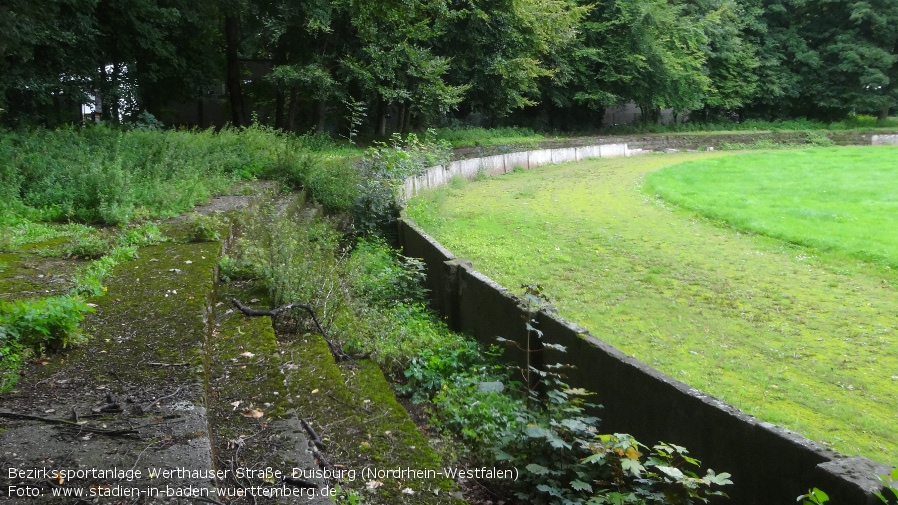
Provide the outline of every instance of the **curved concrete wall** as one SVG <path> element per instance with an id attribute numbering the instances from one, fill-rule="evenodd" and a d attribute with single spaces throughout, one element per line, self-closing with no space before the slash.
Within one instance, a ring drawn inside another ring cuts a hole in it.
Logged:
<path id="1" fill-rule="evenodd" d="M 440 165 L 428 168 L 425 172 L 418 176 L 408 178 L 405 182 L 401 196 L 403 201 L 416 195 L 422 190 L 437 187 L 445 184 L 454 177 L 459 176 L 472 179 L 482 173 L 489 175 L 498 175 L 510 172 L 516 168 L 531 169 L 542 165 L 596 158 L 604 158 L 630 156 L 630 151 L 625 143 L 598 145 L 554 148 L 495 155 L 486 157 L 458 160 L 445 165 Z"/>
<path id="2" fill-rule="evenodd" d="M 566 362 L 576 367 L 567 375 L 570 385 L 596 392 L 595 402 L 605 407 L 598 412 L 604 432 L 629 432 L 648 445 L 661 440 L 685 446 L 708 467 L 732 473 L 735 485 L 726 490 L 732 497 L 730 503 L 755 505 L 794 504 L 796 497 L 816 486 L 830 495 L 830 505 L 872 505 L 881 503 L 872 493 L 881 487 L 875 477 L 887 473 L 889 468 L 861 457 L 846 457 L 786 429 L 761 421 L 658 371 L 618 350 L 580 327 L 550 313 L 540 312 L 536 317 L 546 341 L 566 346 L 565 354 L 547 350 L 543 359 L 548 363 Z M 453 330 L 468 333 L 485 344 L 494 344 L 499 336 L 526 346 L 526 335 L 522 322 L 526 316 L 523 300 L 476 270 L 470 262 L 459 259 L 407 218 L 400 220 L 399 239 L 405 255 L 422 259 L 427 266 L 429 287 L 434 304 Z M 457 174 L 473 178 L 484 166 L 494 173 L 511 170 L 508 159 L 524 167 L 522 153 L 455 162 Z M 434 167 L 423 176 L 407 183 L 407 194 L 412 195 L 424 187 L 433 187 L 448 181 L 443 167 Z M 526 159 L 541 162 L 552 159 L 552 153 L 533 151 Z M 523 364 L 523 353 L 506 353 L 506 359 Z M 629 152 L 625 144 L 612 151 L 624 156 Z M 561 156 L 577 156 L 576 151 L 561 150 Z"/>

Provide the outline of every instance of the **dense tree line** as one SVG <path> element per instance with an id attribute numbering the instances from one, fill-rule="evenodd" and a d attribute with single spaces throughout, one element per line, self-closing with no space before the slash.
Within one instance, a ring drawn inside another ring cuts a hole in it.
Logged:
<path id="1" fill-rule="evenodd" d="M 373 131 L 406 130 L 455 120 L 493 125 L 511 121 L 535 121 L 560 129 L 598 127 L 606 107 L 629 102 L 637 104 L 645 120 L 654 121 L 664 107 L 699 118 L 740 117 L 836 119 L 853 112 L 885 116 L 898 104 L 898 0 L 180 0 L 5 0 L 0 11 L 0 118 L 5 124 L 65 122 L 65 105 L 94 99 L 107 118 L 119 120 L 146 111 L 156 114 L 168 104 L 196 100 L 222 86 L 232 124 L 246 124 L 254 112 L 274 127 L 297 130 L 345 123 L 345 115 L 365 116 L 365 126 Z M 248 82 L 247 76 L 261 68 L 263 77 Z"/>

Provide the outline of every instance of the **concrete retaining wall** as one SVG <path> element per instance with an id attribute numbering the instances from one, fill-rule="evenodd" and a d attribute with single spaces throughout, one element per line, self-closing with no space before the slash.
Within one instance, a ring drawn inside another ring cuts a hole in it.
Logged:
<path id="1" fill-rule="evenodd" d="M 565 147 L 509 153 L 454 161 L 445 166 L 429 167 L 423 174 L 406 180 L 400 199 L 407 200 L 422 190 L 443 185 L 456 176 L 472 179 L 482 172 L 488 175 L 499 175 L 513 171 L 517 167 L 527 169 L 535 168 L 542 165 L 594 158 L 604 158 L 630 156 L 630 152 L 626 144 L 610 144 L 574 147 Z"/>
<path id="2" fill-rule="evenodd" d="M 872 138 L 872 145 L 898 145 L 898 135 L 874 135 Z"/>
<path id="3" fill-rule="evenodd" d="M 874 476 L 886 473 L 889 469 L 864 458 L 847 458 L 783 428 L 760 421 L 722 402 L 659 372 L 591 335 L 585 330 L 550 313 L 540 312 L 536 317 L 546 341 L 566 346 L 566 353 L 547 351 L 540 354 L 546 363 L 566 362 L 575 366 L 568 374 L 568 383 L 598 393 L 594 400 L 605 407 L 598 412 L 604 433 L 627 432 L 649 445 L 662 441 L 683 445 L 708 468 L 732 473 L 735 485 L 726 490 L 733 499 L 728 503 L 754 505 L 794 504 L 796 497 L 816 486 L 830 495 L 830 505 L 872 505 L 880 502 L 871 492 L 880 488 Z M 435 305 L 453 330 L 466 332 L 486 344 L 495 344 L 497 335 L 526 346 L 526 333 L 522 325 L 526 315 L 522 300 L 474 269 L 470 262 L 459 259 L 407 219 L 400 222 L 399 239 L 405 255 L 422 259 L 427 266 L 429 284 Z M 523 353 L 506 354 L 507 359 L 523 364 Z"/>

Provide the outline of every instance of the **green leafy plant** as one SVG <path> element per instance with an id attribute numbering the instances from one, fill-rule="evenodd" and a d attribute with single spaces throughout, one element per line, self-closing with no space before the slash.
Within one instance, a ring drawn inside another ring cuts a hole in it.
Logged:
<path id="1" fill-rule="evenodd" d="M 58 296 L 39 300 L 6 302 L 0 300 L 0 332 L 7 341 L 15 341 L 23 347 L 38 353 L 61 350 L 75 344 L 83 343 L 85 338 L 80 331 L 79 324 L 87 313 L 94 311 L 80 296 Z"/>
<path id="2" fill-rule="evenodd" d="M 360 166 L 360 176 L 356 200 L 352 207 L 355 227 L 363 233 L 391 230 L 394 226 L 399 212 L 398 198 L 400 189 L 406 178 L 420 173 L 428 167 L 446 163 L 450 154 L 450 145 L 444 141 L 436 141 L 432 139 L 432 133 L 428 133 L 423 139 L 414 134 L 410 134 L 405 138 L 398 134 L 392 136 L 389 144 L 377 143 L 367 150 Z"/>
<path id="3" fill-rule="evenodd" d="M 372 237 L 358 240 L 349 260 L 349 267 L 352 272 L 350 279 L 351 286 L 357 297 L 363 298 L 372 305 L 383 307 L 389 307 L 399 303 L 414 303 L 426 299 L 427 291 L 423 284 L 426 276 L 424 264 L 418 259 L 402 256 L 382 238 Z"/>
<path id="4" fill-rule="evenodd" d="M 187 226 L 188 232 L 187 237 L 190 242 L 203 242 L 216 241 L 221 239 L 221 229 L 223 226 L 222 220 L 214 215 L 204 215 L 194 213 L 189 217 Z"/>
<path id="5" fill-rule="evenodd" d="M 878 476 L 879 481 L 883 484 L 883 492 L 878 492 L 874 493 L 885 505 L 898 503 L 898 468 L 894 468 L 890 474 Z"/>
<path id="6" fill-rule="evenodd" d="M 348 125 L 346 137 L 350 144 L 355 144 L 356 138 L 358 135 L 358 130 L 367 115 L 366 113 L 367 105 L 362 101 L 350 97 L 342 101 L 347 110 L 347 115 L 344 117 Z"/>
<path id="7" fill-rule="evenodd" d="M 797 498 L 797 501 L 801 501 L 802 505 L 823 505 L 829 501 L 829 497 L 826 493 L 816 487 L 809 490 L 807 494 L 801 495 Z"/>
<path id="8" fill-rule="evenodd" d="M 96 259 L 101 257 L 107 253 L 111 246 L 110 240 L 106 237 L 97 233 L 88 233 L 88 234 L 77 237 L 74 242 L 65 249 L 65 256 L 70 257 L 88 259 Z"/>

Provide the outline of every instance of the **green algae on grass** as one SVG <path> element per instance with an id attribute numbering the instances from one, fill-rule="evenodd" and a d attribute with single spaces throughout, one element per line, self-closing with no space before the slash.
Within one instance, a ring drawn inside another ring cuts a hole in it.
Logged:
<path id="1" fill-rule="evenodd" d="M 537 282 L 544 288 L 563 316 L 589 328 L 593 334 L 658 369 L 765 420 L 774 421 L 849 455 L 859 454 L 891 464 L 898 462 L 898 390 L 893 370 L 898 370 L 896 273 L 885 268 L 730 229 L 646 195 L 640 188 L 643 176 L 661 168 L 690 160 L 706 160 L 730 153 L 672 155 L 592 161 L 552 166 L 427 193 L 409 202 L 408 214 L 457 256 L 472 259 L 476 268 L 507 286 Z"/>

